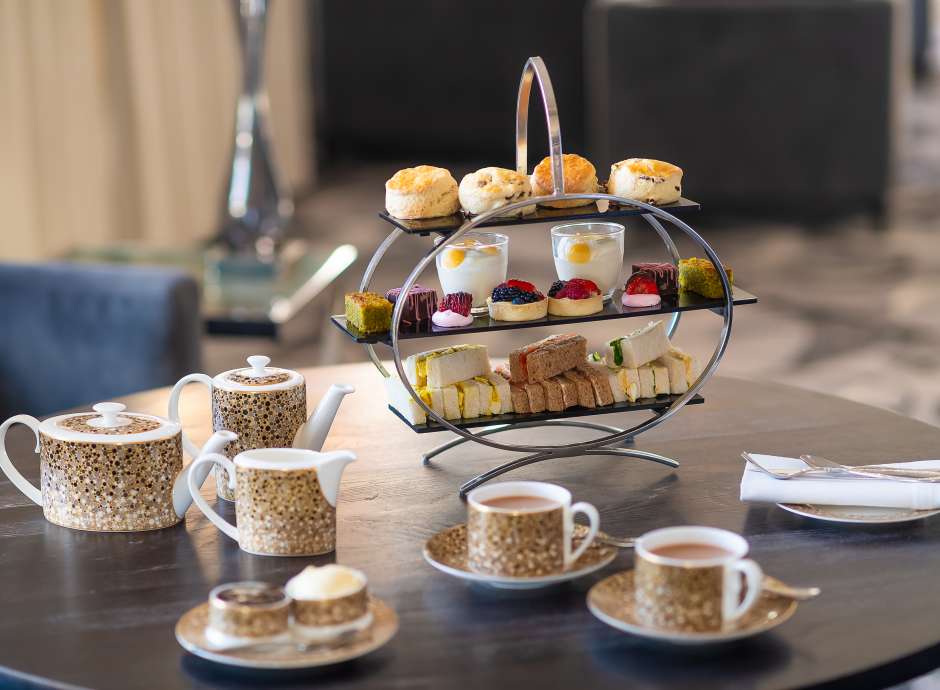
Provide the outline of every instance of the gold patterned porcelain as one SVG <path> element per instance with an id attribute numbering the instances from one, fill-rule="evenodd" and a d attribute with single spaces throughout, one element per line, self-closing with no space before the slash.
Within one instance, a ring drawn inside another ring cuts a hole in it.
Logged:
<path id="1" fill-rule="evenodd" d="M 197 382 L 209 387 L 211 395 L 212 430 L 230 430 L 239 437 L 222 452 L 231 459 L 243 451 L 262 448 L 303 448 L 320 451 L 342 397 L 354 391 L 351 386 L 333 385 L 312 416 L 307 419 L 306 382 L 300 372 L 269 366 L 270 358 L 258 354 L 247 357 L 248 367 L 226 371 L 212 378 L 200 373 L 190 374 L 179 380 L 172 390 L 169 402 L 169 418 L 180 422 L 179 403 L 182 390 L 187 383 Z M 218 497 L 234 502 L 235 497 L 224 468 L 218 467 L 215 472 Z M 195 459 L 202 451 L 184 432 L 182 436 L 183 449 Z"/>
<path id="2" fill-rule="evenodd" d="M 45 517 L 52 523 L 69 528 L 101 532 L 127 532 L 159 529 L 174 525 L 181 521 L 192 501 L 187 485 L 188 468 L 184 471 L 180 424 L 152 415 L 125 412 L 125 405 L 118 403 L 98 403 L 93 408 L 94 412 L 60 415 L 41 421 L 27 415 L 16 415 L 0 426 L 0 468 L 25 495 L 43 508 Z M 40 488 L 36 488 L 16 470 L 2 445 L 7 429 L 17 422 L 29 426 L 36 436 L 40 462 Z M 206 444 L 207 450 L 218 451 L 233 437 L 228 433 L 217 433 Z M 194 476 L 195 485 L 201 486 L 207 476 L 205 472 Z"/>
<path id="3" fill-rule="evenodd" d="M 423 552 L 424 557 L 428 563 L 439 570 L 455 577 L 506 589 L 532 589 L 548 586 L 587 575 L 607 565 L 617 557 L 617 549 L 605 545 L 595 538 L 570 567 L 561 573 L 551 575 L 531 577 L 506 577 L 481 574 L 471 569 L 468 562 L 467 535 L 467 525 L 463 523 L 438 532 L 426 542 Z M 575 524 L 571 535 L 575 546 L 579 546 L 589 534 L 589 528 L 583 525 Z"/>
<path id="4" fill-rule="evenodd" d="M 496 483 L 475 489 L 467 496 L 467 547 L 469 568 L 481 574 L 508 577 L 539 577 L 559 574 L 570 568 L 593 541 L 599 526 L 599 514 L 592 505 L 582 502 L 573 504 L 570 492 L 560 486 L 539 482 L 517 482 Z M 552 507 L 545 509 L 514 509 L 495 507 L 486 502 L 507 497 L 520 497 L 540 499 Z M 586 538 L 576 547 L 572 547 L 573 516 L 580 512 L 588 516 L 591 527 Z"/>
<path id="5" fill-rule="evenodd" d="M 269 448 L 244 451 L 231 460 L 219 453 L 203 454 L 192 463 L 194 470 L 216 464 L 226 470 L 232 479 L 230 487 L 234 492 L 237 527 L 224 520 L 201 495 L 197 484 L 190 482 L 191 494 L 197 505 L 222 532 L 237 541 L 242 550 L 258 555 L 311 556 L 331 552 L 336 548 L 336 509 L 342 472 L 349 463 L 355 460 L 355 455 L 347 450 L 322 453 L 299 449 Z"/>
<path id="6" fill-rule="evenodd" d="M 707 632 L 677 631 L 651 626 L 639 617 L 636 604 L 635 570 L 628 570 L 609 576 L 593 586 L 587 596 L 587 607 L 598 619 L 615 628 L 641 637 L 679 645 L 699 645 L 726 642 L 763 633 L 785 622 L 796 612 L 797 600 L 763 591 L 749 610 L 737 620 L 724 626 L 719 630 Z"/>
<path id="7" fill-rule="evenodd" d="M 175 628 L 175 635 L 180 645 L 192 654 L 220 664 L 257 669 L 280 670 L 301 669 L 336 664 L 363 656 L 385 645 L 398 631 L 398 617 L 393 609 L 376 596 L 369 596 L 368 609 L 372 622 L 369 627 L 350 638 L 302 649 L 290 644 L 226 650 L 216 645 L 207 637 L 209 610 L 209 605 L 204 603 L 190 610 L 181 617 Z"/>
<path id="8" fill-rule="evenodd" d="M 208 610 L 208 626 L 207 637 L 216 645 L 265 640 L 278 637 L 288 632 L 290 620 L 290 600 L 283 588 L 260 582 L 247 581 L 224 584 L 216 587 L 209 593 Z"/>
<path id="9" fill-rule="evenodd" d="M 755 562 L 745 558 L 749 548 L 746 540 L 734 533 L 711 527 L 680 526 L 654 530 L 640 537 L 635 544 L 634 607 L 636 618 L 649 627 L 683 633 L 698 633 L 718 631 L 747 613 L 758 600 L 762 588 L 763 572 Z M 683 558 L 664 555 L 668 547 L 693 545 L 711 549 L 715 555 L 699 558 Z M 742 575 L 746 583 L 742 590 Z"/>

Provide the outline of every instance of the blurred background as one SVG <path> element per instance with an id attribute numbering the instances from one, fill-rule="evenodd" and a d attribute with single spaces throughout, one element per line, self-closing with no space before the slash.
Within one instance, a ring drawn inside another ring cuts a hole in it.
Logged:
<path id="1" fill-rule="evenodd" d="M 40 414 L 172 382 L 189 371 L 220 372 L 259 352 L 288 368 L 365 359 L 329 322 L 390 227 L 381 221 L 385 180 L 399 168 L 424 163 L 448 167 L 456 178 L 485 165 L 514 166 L 514 117 L 519 74 L 528 55 L 542 55 L 550 71 L 561 115 L 564 149 L 590 158 L 604 180 L 611 163 L 631 156 L 665 159 L 684 168 L 684 195 L 703 204 L 700 214 L 685 218 L 703 233 L 761 304 L 736 310 L 733 337 L 719 374 L 774 380 L 850 398 L 936 423 L 940 418 L 940 87 L 935 76 L 937 11 L 927 0 L 576 0 L 553 3 L 530 1 L 228 0 L 0 0 L 0 204 L 4 209 L 0 247 L 0 412 Z M 548 227 L 536 224 L 511 232 L 510 273 L 546 286 L 554 277 Z M 432 240 L 406 237 L 387 255 L 373 286 L 380 291 L 399 285 Z M 720 321 L 707 313 L 684 317 L 676 341 L 703 357 L 709 356 Z M 653 260 L 666 255 L 643 222 L 627 220 L 627 261 Z M 548 152 L 540 105 L 531 106 L 530 167 Z M 487 343 L 495 356 L 543 334 L 493 335 Z M 590 325 L 584 334 L 599 343 L 609 330 Z M 438 286 L 433 270 L 421 282 Z"/>

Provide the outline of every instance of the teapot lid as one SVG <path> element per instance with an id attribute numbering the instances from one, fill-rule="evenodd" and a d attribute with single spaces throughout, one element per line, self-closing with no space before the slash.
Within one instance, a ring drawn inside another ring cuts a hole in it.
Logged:
<path id="1" fill-rule="evenodd" d="M 252 355 L 247 358 L 248 367 L 230 370 L 217 375 L 213 380 L 213 386 L 226 390 L 232 390 L 246 392 L 262 392 L 287 389 L 304 383 L 304 377 L 299 373 L 292 370 L 269 366 L 271 359 L 263 355 Z"/>
<path id="2" fill-rule="evenodd" d="M 125 412 L 125 405 L 117 402 L 104 402 L 93 405 L 93 413 L 82 412 L 60 415 L 44 420 L 40 425 L 40 431 L 50 437 L 65 441 L 111 444 L 152 441 L 172 437 L 180 432 L 180 424 L 155 415 Z"/>

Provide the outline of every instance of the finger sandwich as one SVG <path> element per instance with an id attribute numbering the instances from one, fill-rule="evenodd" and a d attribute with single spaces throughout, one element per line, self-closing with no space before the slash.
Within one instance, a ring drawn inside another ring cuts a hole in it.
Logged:
<path id="1" fill-rule="evenodd" d="M 624 336 L 616 338 L 608 343 L 606 358 L 607 364 L 619 367 L 637 368 L 665 354 L 671 348 L 664 322 L 661 320 L 653 322 Z"/>
<path id="2" fill-rule="evenodd" d="M 557 334 L 521 348 L 512 351 L 509 358 L 510 380 L 514 383 L 535 383 L 560 374 L 574 368 L 585 360 L 587 353 L 586 339 L 582 336 L 573 334 Z"/>
<path id="3" fill-rule="evenodd" d="M 639 398 L 652 398 L 656 397 L 653 371 L 651 367 L 647 366 L 637 368 L 639 383 Z"/>
<path id="4" fill-rule="evenodd" d="M 604 406 L 611 405 L 615 402 L 615 398 L 612 387 L 609 380 L 609 372 L 606 365 L 586 362 L 579 365 L 578 370 L 587 378 L 591 385 L 593 395 L 597 406 Z"/>
<path id="5" fill-rule="evenodd" d="M 474 377 L 481 387 L 481 400 L 489 400 L 489 412 L 484 411 L 483 414 L 490 414 L 494 415 L 513 412 L 513 405 L 509 383 L 502 377 L 492 372 L 488 372 L 485 376 Z M 485 408 L 486 404 L 481 406 Z"/>
<path id="6" fill-rule="evenodd" d="M 460 400 L 457 388 L 452 385 L 440 388 L 430 388 L 426 386 L 416 386 L 412 384 L 415 391 L 424 403 L 443 419 L 459 419 L 462 415 Z M 421 424 L 427 422 L 427 416 L 425 412 L 411 396 L 398 377 L 390 377 L 385 380 L 389 403 L 410 422 L 414 424 Z"/>
<path id="7" fill-rule="evenodd" d="M 652 369 L 654 384 L 654 392 L 657 396 L 670 394 L 670 375 L 668 367 L 663 364 L 658 359 L 651 362 L 648 366 Z"/>
<path id="8" fill-rule="evenodd" d="M 490 372 L 489 360 L 486 347 L 482 345 L 459 345 L 451 347 L 438 349 L 420 353 L 410 356 L 403 363 L 409 382 L 414 386 L 426 386 L 432 388 L 439 388 L 479 376 L 484 376 Z"/>
<path id="9" fill-rule="evenodd" d="M 671 394 L 681 394 L 686 392 L 696 379 L 695 362 L 692 356 L 675 347 L 671 347 L 668 351 L 654 362 L 666 368 L 669 374 L 670 390 Z"/>

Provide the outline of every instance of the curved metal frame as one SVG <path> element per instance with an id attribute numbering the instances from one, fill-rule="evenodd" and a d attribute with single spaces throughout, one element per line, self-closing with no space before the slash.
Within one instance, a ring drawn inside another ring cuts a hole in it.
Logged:
<path id="1" fill-rule="evenodd" d="M 390 329 L 391 346 L 396 370 L 404 387 L 429 418 L 461 437 L 432 452 L 432 456 L 464 441 L 473 441 L 492 448 L 531 454 L 484 473 L 461 487 L 461 495 L 473 487 L 503 472 L 554 457 L 613 454 L 651 460 L 675 467 L 675 461 L 651 453 L 609 446 L 625 441 L 657 426 L 673 416 L 694 397 L 714 373 L 727 347 L 733 319 L 733 295 L 723 264 L 714 249 L 690 226 L 661 208 L 639 201 L 604 193 L 565 193 L 564 189 L 560 123 L 550 78 L 541 57 L 533 57 L 527 61 L 520 83 L 517 105 L 516 137 L 517 170 L 527 172 L 527 130 L 529 97 L 533 80 L 539 85 L 548 126 L 553 180 L 553 194 L 521 200 L 468 219 L 461 227 L 428 251 L 404 281 L 400 291 L 407 295 L 420 276 L 448 244 L 491 219 L 533 204 L 562 200 L 585 199 L 633 206 L 644 211 L 642 216 L 663 241 L 675 264 L 679 258 L 677 247 L 661 221 L 667 221 L 684 233 L 697 244 L 717 269 L 723 292 L 724 305 L 721 309 L 723 323 L 718 343 L 705 367 L 686 393 L 649 419 L 627 429 L 608 428 L 612 433 L 593 440 L 550 446 L 502 443 L 486 437 L 508 427 L 488 427 L 477 433 L 458 427 L 440 416 L 415 392 L 405 373 L 400 352 L 399 329 L 404 301 L 399 299 L 393 310 Z M 377 266 L 388 249 L 403 233 L 396 227 L 376 251 L 362 279 L 360 290 L 367 290 Z M 384 376 L 390 376 L 371 345 L 366 345 L 370 358 Z M 680 313 L 674 313 L 668 332 L 671 337 L 678 326 Z M 546 422 L 534 423 L 525 426 L 538 426 Z"/>

